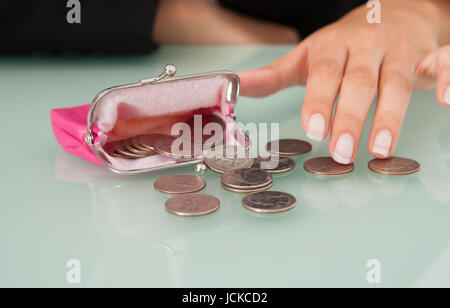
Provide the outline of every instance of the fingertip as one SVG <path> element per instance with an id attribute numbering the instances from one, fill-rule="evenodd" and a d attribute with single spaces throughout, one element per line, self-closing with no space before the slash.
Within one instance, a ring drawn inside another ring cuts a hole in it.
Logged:
<path id="1" fill-rule="evenodd" d="M 335 143 L 330 143 L 329 148 L 330 154 L 334 161 L 341 164 L 348 164 L 352 163 L 355 159 L 355 140 L 353 136 L 349 133 L 344 133 L 338 136 Z"/>
<path id="2" fill-rule="evenodd" d="M 437 93 L 437 100 L 441 106 L 448 108 L 450 107 L 450 84 L 448 84 L 444 89 L 442 92 L 443 92 L 442 97 L 439 97 L 439 91 L 435 92 Z"/>
<path id="3" fill-rule="evenodd" d="M 319 113 L 314 113 L 308 118 L 306 127 L 306 129 L 304 124 L 304 126 L 305 132 L 308 138 L 314 141 L 320 142 L 321 141 L 325 138 L 325 133 L 326 127 L 325 118 Z"/>

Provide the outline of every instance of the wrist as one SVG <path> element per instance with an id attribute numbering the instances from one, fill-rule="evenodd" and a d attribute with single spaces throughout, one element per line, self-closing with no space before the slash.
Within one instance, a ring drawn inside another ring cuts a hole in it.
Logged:
<path id="1" fill-rule="evenodd" d="M 441 46 L 450 43 L 450 1 L 446 0 L 416 0 L 416 2 L 420 4 L 419 8 L 425 15 L 428 18 L 429 22 L 433 24 L 437 34 L 438 45 Z"/>

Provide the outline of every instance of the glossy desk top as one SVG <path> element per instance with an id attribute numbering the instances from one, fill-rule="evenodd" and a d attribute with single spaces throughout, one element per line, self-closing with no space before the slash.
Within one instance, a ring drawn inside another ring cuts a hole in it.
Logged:
<path id="1" fill-rule="evenodd" d="M 275 59 L 290 49 L 290 46 L 265 48 L 246 47 L 216 48 L 177 47 L 163 48 L 148 56 L 110 58 L 106 57 L 69 58 L 9 57 L 0 59 L 0 97 L 2 109 L 0 126 L 2 173 L 0 180 L 0 286 L 79 286 L 222 287 L 377 286 L 450 286 L 450 111 L 437 105 L 433 92 L 414 93 L 396 154 L 413 158 L 423 163 L 421 173 L 404 177 L 383 177 L 370 172 L 366 166 L 370 156 L 363 141 L 352 175 L 324 178 L 306 174 L 301 165 L 306 158 L 327 154 L 327 142 L 313 144 L 313 152 L 297 159 L 297 169 L 291 174 L 276 178 L 273 189 L 289 192 L 298 199 L 297 209 L 280 215 L 261 216 L 247 211 L 240 205 L 240 196 L 225 192 L 220 187 L 218 175 L 208 172 L 205 192 L 217 196 L 222 204 L 219 211 L 209 216 L 191 219 L 176 217 L 164 211 L 165 196 L 152 190 L 152 183 L 163 175 L 193 171 L 192 167 L 162 171 L 138 176 L 117 176 L 63 152 L 53 137 L 49 117 L 50 108 L 74 106 L 87 103 L 102 89 L 114 85 L 138 80 L 159 73 L 165 63 L 177 64 L 179 75 L 222 69 L 240 70 L 259 67 Z M 301 128 L 300 113 L 304 88 L 297 87 L 260 100 L 240 98 L 237 109 L 239 122 L 280 122 L 281 137 L 306 138 Z M 81 263 L 81 285 L 70 285 L 66 280 L 66 262 L 75 258 Z M 372 259 L 378 260 L 382 284 L 370 285 L 366 277 L 369 270 L 366 263 Z M 363 138 L 367 138 L 368 124 Z"/>

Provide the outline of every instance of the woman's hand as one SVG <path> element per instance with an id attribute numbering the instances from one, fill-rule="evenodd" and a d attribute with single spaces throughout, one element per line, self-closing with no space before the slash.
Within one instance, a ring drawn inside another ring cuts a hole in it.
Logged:
<path id="1" fill-rule="evenodd" d="M 443 106 L 450 107 L 450 46 L 438 47 L 450 42 L 450 1 L 400 0 L 381 1 L 381 24 L 368 24 L 366 16 L 369 9 L 365 6 L 357 8 L 338 21 L 316 32 L 306 39 L 291 52 L 264 68 L 240 73 L 243 95 L 258 97 L 266 96 L 289 86 L 306 84 L 306 90 L 302 112 L 303 127 L 308 137 L 317 141 L 324 139 L 330 130 L 329 151 L 335 161 L 345 164 L 354 162 L 366 118 L 372 102 L 378 90 L 377 105 L 368 143 L 369 153 L 378 158 L 386 158 L 394 153 L 412 90 L 424 90 L 433 86 L 433 77 L 438 77 L 437 90 L 437 99 Z M 336 110 L 332 121 L 332 114 L 334 103 L 339 93 Z"/>

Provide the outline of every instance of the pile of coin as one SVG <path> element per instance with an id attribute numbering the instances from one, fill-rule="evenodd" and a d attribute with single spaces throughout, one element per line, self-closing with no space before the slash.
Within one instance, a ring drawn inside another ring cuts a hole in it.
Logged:
<path id="1" fill-rule="evenodd" d="M 294 196 L 283 192 L 275 191 L 267 191 L 273 186 L 273 179 L 272 174 L 278 174 L 288 172 L 294 169 L 297 163 L 292 159 L 281 155 L 291 156 L 304 154 L 310 152 L 313 147 L 307 142 L 302 140 L 292 139 L 283 139 L 270 142 L 266 145 L 266 149 L 272 154 L 268 157 L 260 157 L 253 159 L 247 156 L 243 150 L 235 147 L 222 147 L 218 153 L 222 155 L 214 155 L 205 159 L 206 166 L 211 170 L 222 175 L 220 179 L 222 188 L 228 191 L 236 193 L 247 194 L 242 200 L 242 205 L 248 210 L 259 213 L 278 213 L 287 211 L 293 209 L 296 205 L 296 200 Z M 236 154 L 241 150 L 240 155 Z"/>
<path id="2" fill-rule="evenodd" d="M 277 174 L 284 173 L 288 172 L 292 170 L 297 166 L 294 160 L 288 157 L 280 156 L 273 156 L 273 155 L 269 157 L 259 157 L 254 160 L 253 167 L 261 169 L 273 174 Z"/>
<path id="3" fill-rule="evenodd" d="M 263 170 L 256 168 L 243 168 L 237 169 L 229 170 L 223 173 L 220 180 L 223 188 L 229 191 L 237 193 L 248 193 L 255 192 L 268 189 L 272 187 L 273 183 L 273 179 L 271 174 Z"/>
<path id="4" fill-rule="evenodd" d="M 171 158 L 177 159 L 184 158 L 192 158 L 201 155 L 204 146 L 214 147 L 223 144 L 223 140 L 218 140 L 207 135 L 195 136 L 193 132 L 202 132 L 206 125 L 210 123 L 215 123 L 219 125 L 224 129 L 225 125 L 224 121 L 217 116 L 209 114 L 202 115 L 201 122 L 201 127 L 195 127 L 195 119 L 193 117 L 185 123 L 189 125 L 191 134 L 189 136 L 185 136 L 180 140 L 180 136 L 174 136 L 163 134 L 147 134 L 121 140 L 109 142 L 105 144 L 104 149 L 108 155 L 119 158 L 128 159 L 136 159 L 158 154 Z M 177 142 L 174 147 L 172 146 Z"/>
<path id="5" fill-rule="evenodd" d="M 213 171 L 217 173 L 222 174 L 226 171 L 230 170 L 243 168 L 247 168 L 251 167 L 254 163 L 254 159 L 249 157 L 249 153 L 247 149 L 237 146 L 219 146 L 215 148 L 213 153 L 207 153 L 205 159 L 205 163 L 208 168 Z"/>

